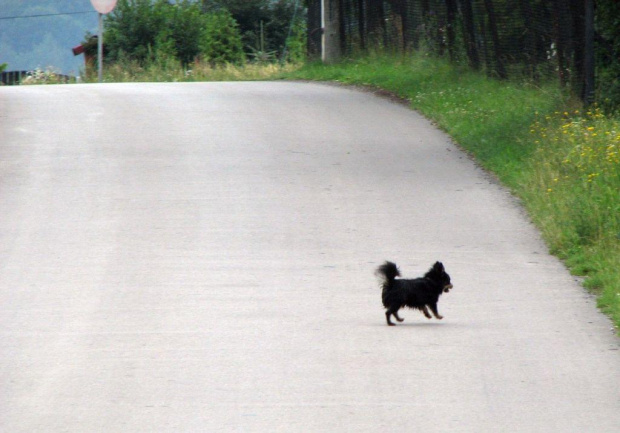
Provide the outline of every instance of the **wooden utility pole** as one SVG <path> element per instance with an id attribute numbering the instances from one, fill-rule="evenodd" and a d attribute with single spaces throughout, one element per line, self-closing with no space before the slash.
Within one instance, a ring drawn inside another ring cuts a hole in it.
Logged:
<path id="1" fill-rule="evenodd" d="M 322 0 L 323 37 L 322 44 L 322 59 L 324 63 L 332 63 L 336 62 L 340 59 L 341 55 L 340 26 L 340 0 Z"/>

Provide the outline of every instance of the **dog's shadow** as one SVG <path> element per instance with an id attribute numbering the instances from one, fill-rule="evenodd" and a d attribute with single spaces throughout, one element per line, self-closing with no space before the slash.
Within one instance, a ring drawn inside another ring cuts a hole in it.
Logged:
<path id="1" fill-rule="evenodd" d="M 402 327 L 409 328 L 438 328 L 449 327 L 449 328 L 458 326 L 455 322 L 437 321 L 419 322 L 411 321 L 409 322 L 405 321 L 397 324 L 393 326 L 390 326 L 384 323 L 375 323 L 369 326 L 374 328 L 383 327 L 393 329 Z"/>

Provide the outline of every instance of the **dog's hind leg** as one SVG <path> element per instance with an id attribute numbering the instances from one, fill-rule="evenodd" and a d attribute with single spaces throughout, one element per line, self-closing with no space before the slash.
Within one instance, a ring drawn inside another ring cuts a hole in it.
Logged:
<path id="1" fill-rule="evenodd" d="M 396 319 L 397 321 L 402 322 L 405 320 L 401 318 L 400 318 L 398 314 L 398 311 L 397 311 L 393 313 L 393 315 Z"/>
<path id="2" fill-rule="evenodd" d="M 432 303 L 434 304 L 429 304 L 429 306 L 434 316 L 439 320 L 443 319 L 443 315 L 442 317 L 438 312 L 436 303 Z"/>

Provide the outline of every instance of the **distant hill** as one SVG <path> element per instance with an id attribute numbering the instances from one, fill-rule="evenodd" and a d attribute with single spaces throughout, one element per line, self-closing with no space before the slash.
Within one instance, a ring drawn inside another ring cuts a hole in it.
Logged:
<path id="1" fill-rule="evenodd" d="M 74 56 L 71 49 L 82 42 L 87 31 L 97 34 L 97 15 L 89 0 L 0 0 L 0 64 L 8 63 L 8 70 L 31 70 L 38 67 L 44 69 L 51 67 L 65 74 L 78 75 L 84 64 L 83 56 Z"/>

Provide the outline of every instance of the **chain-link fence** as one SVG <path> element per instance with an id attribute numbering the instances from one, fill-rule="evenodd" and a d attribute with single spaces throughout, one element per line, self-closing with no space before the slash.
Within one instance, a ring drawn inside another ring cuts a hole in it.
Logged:
<path id="1" fill-rule="evenodd" d="M 587 43 L 593 41 L 592 16 L 593 0 L 323 0 L 336 13 L 339 29 L 338 43 L 341 54 L 350 55 L 376 50 L 384 52 L 406 52 L 410 50 L 423 50 L 449 58 L 455 62 L 467 62 L 473 69 L 483 71 L 497 78 L 525 77 L 535 80 L 556 77 L 562 85 L 569 85 L 581 96 L 591 95 L 593 91 L 593 69 L 594 48 Z M 321 44 L 316 30 L 322 27 L 320 21 L 321 0 L 309 0 L 309 47 L 311 51 Z"/>

